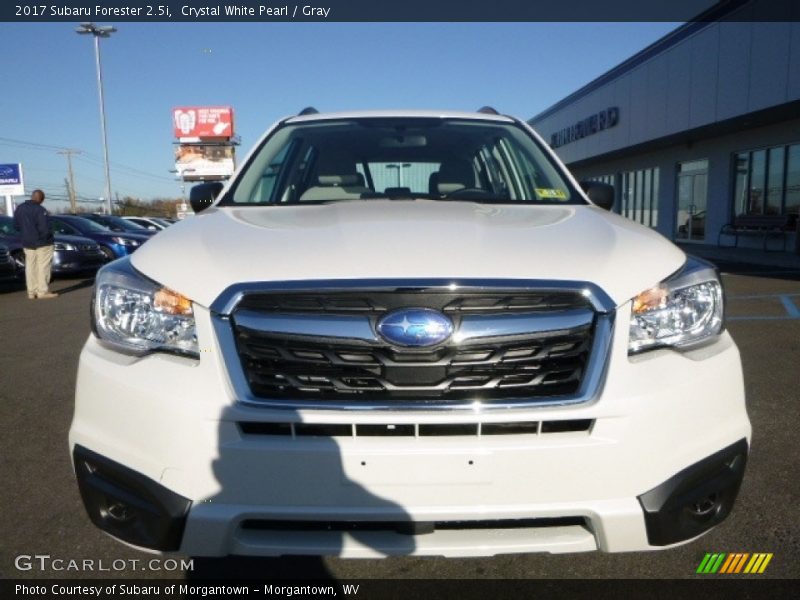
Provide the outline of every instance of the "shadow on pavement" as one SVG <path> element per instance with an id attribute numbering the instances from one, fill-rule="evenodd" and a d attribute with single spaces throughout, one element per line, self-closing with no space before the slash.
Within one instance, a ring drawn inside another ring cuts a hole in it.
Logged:
<path id="1" fill-rule="evenodd" d="M 90 277 L 92 278 L 85 279 L 74 284 L 66 287 L 52 290 L 56 292 L 60 295 L 68 294 L 69 293 L 92 286 L 94 283 L 94 277 Z"/>
<path id="2" fill-rule="evenodd" d="M 266 558 L 235 556 L 222 558 L 193 557 L 194 570 L 185 574 L 188 581 L 197 580 L 222 578 L 231 579 L 281 579 L 331 581 L 336 581 L 335 577 L 326 566 L 322 557 L 308 557 L 302 556 L 271 558 Z"/>

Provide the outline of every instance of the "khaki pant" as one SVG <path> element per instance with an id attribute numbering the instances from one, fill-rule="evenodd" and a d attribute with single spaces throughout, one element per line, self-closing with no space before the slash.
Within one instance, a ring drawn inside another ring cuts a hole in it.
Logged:
<path id="1" fill-rule="evenodd" d="M 33 249 L 24 248 L 25 260 L 26 284 L 28 296 L 30 297 L 44 294 L 49 291 L 49 283 L 51 279 L 51 268 L 54 251 L 54 246 L 50 245 Z"/>

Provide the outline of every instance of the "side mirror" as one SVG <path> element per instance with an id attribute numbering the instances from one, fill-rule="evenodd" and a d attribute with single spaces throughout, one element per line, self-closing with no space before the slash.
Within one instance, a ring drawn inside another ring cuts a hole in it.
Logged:
<path id="1" fill-rule="evenodd" d="M 212 205 L 214 201 L 224 187 L 223 183 L 218 181 L 212 181 L 193 186 L 190 190 L 190 194 L 189 199 L 192 209 L 195 213 L 199 213 Z"/>
<path id="2" fill-rule="evenodd" d="M 596 205 L 606 210 L 611 210 L 614 204 L 615 194 L 614 186 L 608 184 L 594 181 L 581 181 L 580 185 L 591 201 Z"/>

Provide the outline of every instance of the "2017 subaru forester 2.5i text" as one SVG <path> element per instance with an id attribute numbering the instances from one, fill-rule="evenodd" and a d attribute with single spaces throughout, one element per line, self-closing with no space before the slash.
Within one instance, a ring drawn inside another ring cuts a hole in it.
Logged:
<path id="1" fill-rule="evenodd" d="M 724 327 L 723 293 L 716 269 L 687 255 L 658 234 L 608 211 L 614 192 L 599 182 L 577 183 L 542 140 L 524 122 L 486 110 L 475 113 L 403 111 L 321 114 L 308 110 L 273 125 L 226 184 L 207 182 L 191 190 L 196 215 L 159 234 L 132 256 L 109 263 L 97 276 L 92 304 L 92 332 L 80 357 L 70 448 L 82 498 L 92 522 L 111 535 L 137 547 L 199 556 L 313 554 L 365 557 L 399 554 L 462 556 L 523 552 L 631 551 L 662 548 L 699 537 L 729 515 L 742 480 L 751 437 L 738 350 Z"/>

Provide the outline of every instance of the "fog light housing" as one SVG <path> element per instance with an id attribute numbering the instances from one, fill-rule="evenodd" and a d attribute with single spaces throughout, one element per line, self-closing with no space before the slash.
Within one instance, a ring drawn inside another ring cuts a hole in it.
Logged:
<path id="1" fill-rule="evenodd" d="M 743 439 L 734 444 L 684 469 L 663 483 L 638 497 L 644 515 L 648 541 L 652 546 L 666 546 L 696 537 L 720 523 L 728 516 L 737 496 L 743 478 L 748 452 L 748 443 Z"/>
<path id="2" fill-rule="evenodd" d="M 76 444 L 73 453 L 73 462 L 81 496 L 89 517 L 98 528 L 121 540 L 137 546 L 164 551 L 175 551 L 179 549 L 191 501 L 169 490 L 156 481 Z"/>

